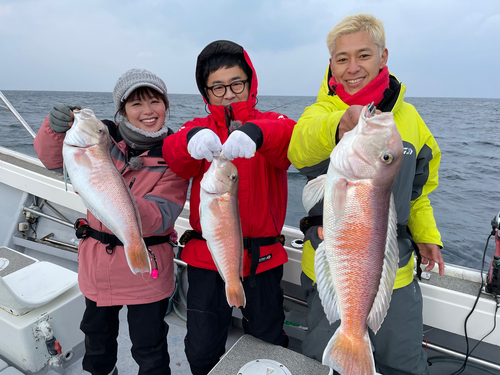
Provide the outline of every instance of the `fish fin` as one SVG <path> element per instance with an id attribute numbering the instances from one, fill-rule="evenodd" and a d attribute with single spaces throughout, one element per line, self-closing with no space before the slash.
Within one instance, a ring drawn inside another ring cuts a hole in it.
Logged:
<path id="1" fill-rule="evenodd" d="M 65 191 L 68 191 L 68 187 L 67 189 L 69 177 L 67 171 L 66 165 L 67 164 L 63 163 L 63 179 L 65 183 Z"/>
<path id="2" fill-rule="evenodd" d="M 340 218 L 344 217 L 344 213 L 346 205 L 347 195 L 348 181 L 344 178 L 338 178 L 332 186 L 331 194 L 331 198 L 333 213 L 333 223 L 336 223 Z"/>
<path id="3" fill-rule="evenodd" d="M 244 252 L 243 235 L 241 229 L 241 225 L 240 228 L 241 248 L 240 263 L 239 276 L 240 276 L 242 280 L 244 280 L 243 273 Z"/>
<path id="4" fill-rule="evenodd" d="M 330 267 L 326 257 L 325 247 L 324 242 L 321 242 L 315 252 L 315 273 L 317 286 L 319 295 L 327 317 L 331 325 L 340 318 L 340 307 L 332 280 Z"/>
<path id="5" fill-rule="evenodd" d="M 137 219 L 137 222 L 140 236 L 142 237 L 143 235 L 142 222 L 137 203 L 129 185 L 125 180 L 122 174 L 121 177 L 125 186 L 132 203 L 133 208 L 134 206 L 135 215 Z M 121 238 L 120 241 L 121 239 L 123 243 L 123 241 Z"/>
<path id="6" fill-rule="evenodd" d="M 90 170 L 92 169 L 92 162 L 86 151 L 82 149 L 78 149 L 78 150 L 74 152 L 74 159 L 75 163 L 81 166 Z"/>
<path id="7" fill-rule="evenodd" d="M 302 202 L 305 209 L 308 213 L 315 205 L 316 204 L 323 199 L 325 191 L 325 183 L 327 175 L 321 175 L 307 183 L 303 190 L 302 198 Z"/>
<path id="8" fill-rule="evenodd" d="M 360 339 L 354 339 L 344 333 L 343 327 L 341 325 L 330 340 L 325 349 L 323 354 L 322 363 L 330 367 L 334 370 L 341 374 L 372 375 L 376 373 L 375 366 L 369 338 L 368 331 L 366 331 L 364 336 Z"/>
<path id="9" fill-rule="evenodd" d="M 211 248 L 210 243 L 209 241 L 206 241 L 207 246 L 212 256 L 212 260 L 213 260 L 216 267 L 219 273 L 219 274 L 226 285 L 227 285 L 227 282 L 222 271 L 221 271 L 222 269 L 219 264 L 217 260 L 217 258 Z"/>
<path id="10" fill-rule="evenodd" d="M 378 331 L 386 315 L 390 304 L 395 280 L 397 274 L 399 258 L 399 252 L 397 240 L 397 217 L 393 195 L 391 192 L 386 241 L 382 272 L 378 290 L 376 295 L 370 312 L 367 318 L 367 323 L 374 333 Z"/>
<path id="11" fill-rule="evenodd" d="M 233 306 L 238 308 L 239 307 L 246 307 L 246 298 L 243 286 L 240 280 L 239 279 L 237 285 L 230 286 L 230 285 L 226 283 L 226 289 L 225 287 L 227 301 L 230 307 Z"/>
<path id="12" fill-rule="evenodd" d="M 143 239 L 142 238 L 140 246 L 128 246 L 124 248 L 127 261 L 129 267 L 134 274 L 141 273 L 151 273 L 151 263 L 147 249 Z"/>

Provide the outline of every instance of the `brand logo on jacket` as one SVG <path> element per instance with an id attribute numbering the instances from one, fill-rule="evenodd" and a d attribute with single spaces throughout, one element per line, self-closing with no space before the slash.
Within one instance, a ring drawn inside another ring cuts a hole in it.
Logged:
<path id="1" fill-rule="evenodd" d="M 404 147 L 404 155 L 412 155 L 413 153 L 413 149 L 409 147 Z"/>
<path id="2" fill-rule="evenodd" d="M 270 260 L 272 258 L 272 254 L 270 254 L 259 258 L 259 263 L 260 263 Z"/>

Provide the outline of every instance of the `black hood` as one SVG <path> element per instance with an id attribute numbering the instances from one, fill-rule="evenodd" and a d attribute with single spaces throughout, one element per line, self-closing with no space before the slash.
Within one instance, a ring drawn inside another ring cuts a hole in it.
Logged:
<path id="1" fill-rule="evenodd" d="M 236 54 L 241 56 L 242 60 L 246 62 L 249 68 L 250 75 L 248 78 L 253 85 L 253 80 L 252 80 L 255 74 L 252 64 L 244 50 L 243 47 L 238 44 L 231 41 L 223 40 L 219 40 L 211 43 L 204 48 L 198 56 L 195 74 L 196 81 L 199 91 L 202 95 L 206 103 L 208 103 L 208 98 L 205 91 L 206 83 L 203 77 L 203 67 L 212 56 L 223 53 L 228 54 Z M 256 93 L 256 86 L 255 91 Z"/>

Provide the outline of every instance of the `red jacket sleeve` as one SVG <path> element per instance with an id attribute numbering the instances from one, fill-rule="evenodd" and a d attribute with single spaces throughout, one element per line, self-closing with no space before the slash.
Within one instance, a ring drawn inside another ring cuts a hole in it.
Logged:
<path id="1" fill-rule="evenodd" d="M 40 160 L 49 170 L 60 169 L 63 167 L 63 159 L 62 150 L 65 133 L 57 133 L 52 130 L 49 125 L 49 116 L 47 116 L 44 121 L 35 138 L 33 143 L 36 154 Z"/>
<path id="2" fill-rule="evenodd" d="M 291 164 L 287 157 L 287 153 L 293 129 L 296 123 L 294 120 L 290 119 L 284 115 L 272 112 L 259 113 L 257 118 L 247 121 L 256 125 L 261 129 L 263 137 L 263 142 L 261 147 L 256 151 L 265 157 L 267 161 L 277 168 L 287 170 Z"/>

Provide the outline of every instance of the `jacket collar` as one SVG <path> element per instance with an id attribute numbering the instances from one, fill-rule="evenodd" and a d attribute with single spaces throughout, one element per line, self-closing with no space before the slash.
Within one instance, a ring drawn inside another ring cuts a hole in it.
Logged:
<path id="1" fill-rule="evenodd" d="M 389 88 L 390 92 L 386 92 L 389 98 L 384 98 L 380 104 L 381 110 L 386 111 L 397 112 L 404 101 L 404 95 L 407 88 L 392 74 L 390 74 Z M 317 98 L 317 102 L 324 101 L 331 102 L 340 110 L 346 110 L 349 106 L 345 103 L 336 95 L 330 90 L 328 83 L 331 76 L 330 66 L 327 67 Z"/>

